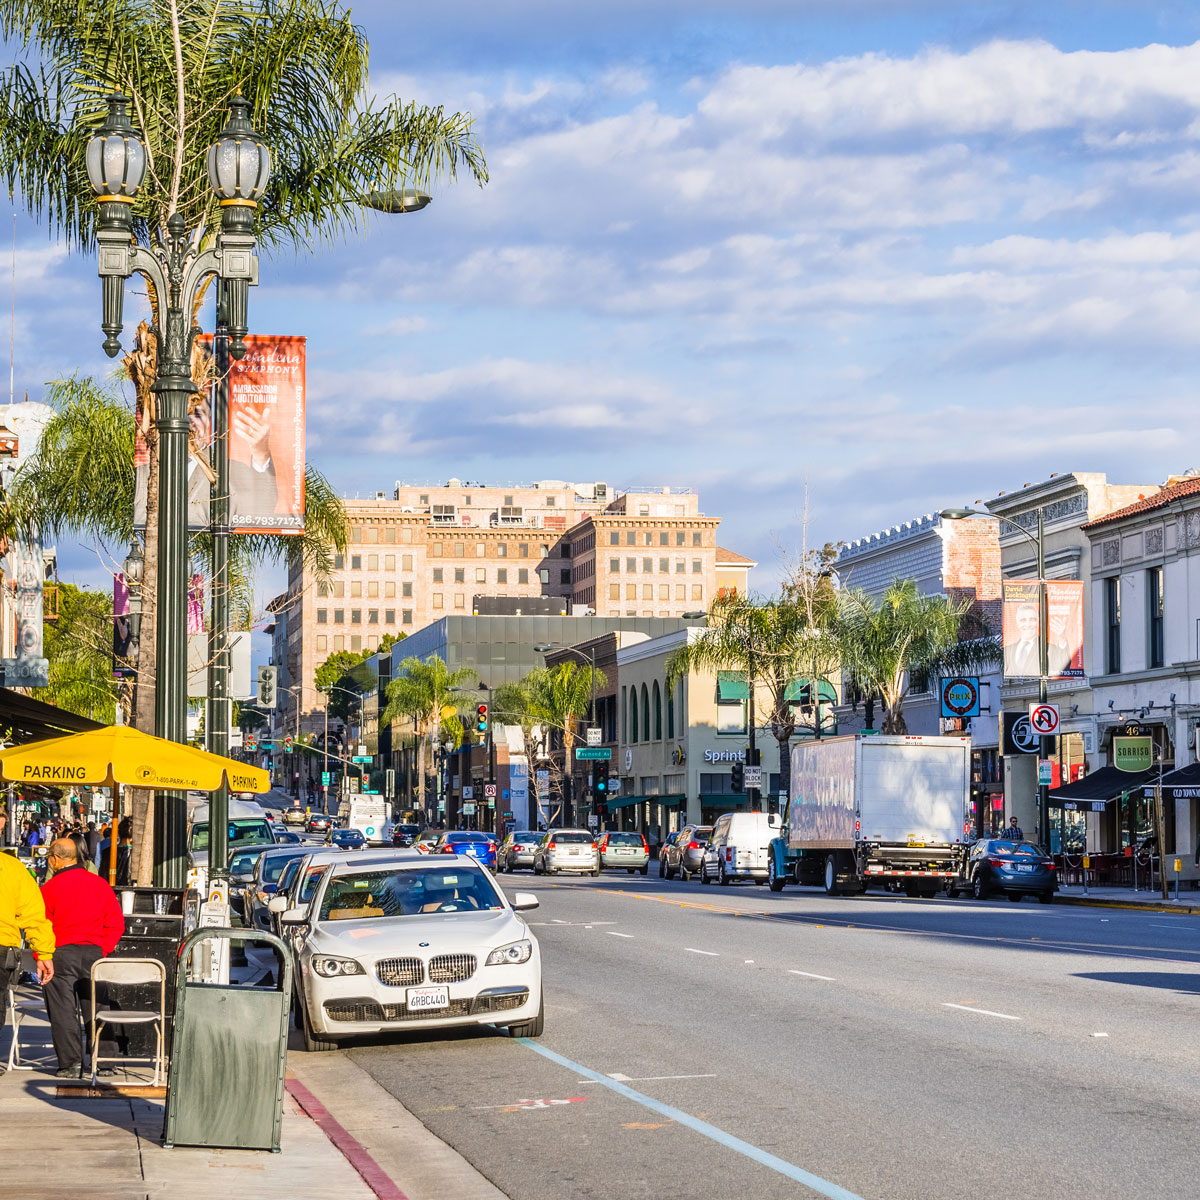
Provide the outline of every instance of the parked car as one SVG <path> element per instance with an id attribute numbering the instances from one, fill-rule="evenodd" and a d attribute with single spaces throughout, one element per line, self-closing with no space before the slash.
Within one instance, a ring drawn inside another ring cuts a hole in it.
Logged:
<path id="1" fill-rule="evenodd" d="M 501 872 L 509 872 L 524 868 L 532 869 L 536 851 L 542 835 L 535 831 L 520 830 L 508 832 L 497 852 L 497 870 Z"/>
<path id="2" fill-rule="evenodd" d="M 700 880 L 706 884 L 716 878 L 723 886 L 737 879 L 750 879 L 757 884 L 767 883 L 771 840 L 780 834 L 782 823 L 779 815 L 760 812 L 723 813 L 714 824 L 700 865 Z"/>
<path id="3" fill-rule="evenodd" d="M 599 854 L 596 843 L 591 832 L 581 829 L 554 829 L 543 834 L 534 855 L 533 870 L 535 874 L 553 874 L 561 872 L 588 873 L 598 878 L 601 870 Z"/>
<path id="4" fill-rule="evenodd" d="M 328 832 L 325 840 L 327 844 L 339 849 L 354 849 L 367 846 L 367 839 L 360 829 L 352 828 L 331 828 Z"/>
<path id="5" fill-rule="evenodd" d="M 608 831 L 600 836 L 597 847 L 601 869 L 625 868 L 630 874 L 639 871 L 644 875 L 648 873 L 649 851 L 647 841 L 641 833 L 626 831 Z"/>
<path id="6" fill-rule="evenodd" d="M 230 852 L 228 860 L 229 884 L 229 899 L 231 911 L 245 921 L 244 890 L 252 879 L 258 861 L 270 847 L 265 845 L 258 845 L 245 849 L 236 849 Z"/>
<path id="7" fill-rule="evenodd" d="M 332 828 L 333 823 L 332 819 L 328 814 L 322 813 L 312 813 L 308 819 L 306 828 L 309 833 L 325 832 Z"/>
<path id="8" fill-rule="evenodd" d="M 421 832 L 421 825 L 406 823 L 395 823 L 392 827 L 392 842 L 393 846 L 410 847 L 415 844 Z"/>
<path id="9" fill-rule="evenodd" d="M 307 846 L 281 846 L 266 849 L 257 859 L 253 876 L 243 890 L 243 921 L 248 928 L 268 932 L 273 929 L 267 906 L 270 900 L 277 892 L 280 882 L 289 863 L 296 862 L 311 851 Z"/>
<path id="10" fill-rule="evenodd" d="M 537 907 L 537 896 L 518 892 L 510 902 L 480 865 L 460 858 L 442 859 L 409 853 L 407 860 L 383 863 L 362 855 L 329 866 L 310 907 L 289 910 L 281 918 L 295 939 L 298 966 L 295 1010 L 307 1051 L 333 1050 L 343 1038 L 400 1030 L 487 1025 L 505 1025 L 513 1036 L 539 1037 L 544 1025 L 539 943 L 517 912 Z"/>
<path id="11" fill-rule="evenodd" d="M 489 834 L 483 832 L 458 830 L 444 832 L 431 849 L 434 854 L 457 854 L 469 856 L 489 867 L 495 867 L 497 847 L 495 839 Z"/>
<path id="12" fill-rule="evenodd" d="M 973 844 L 968 857 L 967 876 L 970 889 L 977 900 L 985 900 L 995 892 L 1004 892 L 1011 901 L 1019 901 L 1024 894 L 1036 894 L 1042 903 L 1051 903 L 1057 887 L 1056 867 L 1053 859 L 1033 842 L 998 839 L 983 839 Z"/>
<path id="13" fill-rule="evenodd" d="M 660 865 L 665 854 L 665 865 L 662 871 L 669 880 L 678 874 L 686 881 L 700 872 L 705 847 L 712 835 L 712 826 L 700 824 L 687 824 L 678 833 L 673 840 L 666 844 L 660 858 Z"/>

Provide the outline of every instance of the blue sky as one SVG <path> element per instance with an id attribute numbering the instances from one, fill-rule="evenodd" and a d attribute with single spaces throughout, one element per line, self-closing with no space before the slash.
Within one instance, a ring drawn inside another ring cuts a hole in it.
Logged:
<path id="1" fill-rule="evenodd" d="M 251 328 L 309 338 L 310 458 L 350 495 L 453 476 L 496 483 L 548 478 L 697 486 L 705 512 L 724 517 L 721 542 L 760 561 L 756 585 L 768 591 L 802 540 L 806 489 L 810 543 L 854 538 L 950 503 L 972 502 L 1061 470 L 1104 470 L 1116 482 L 1150 483 L 1197 465 L 1200 280 L 1200 8 L 1196 4 L 843 0 L 521 0 L 407 5 L 371 0 L 353 8 L 370 39 L 376 89 L 473 113 L 492 171 L 488 187 L 441 183 L 427 211 L 378 223 L 365 238 L 300 260 L 265 260 L 251 306 Z M 104 371 L 94 263 L 66 253 L 22 219 L 17 222 L 17 396 L 71 370 Z M 101 567 L 90 549 L 62 546 L 63 576 L 99 583 Z"/>

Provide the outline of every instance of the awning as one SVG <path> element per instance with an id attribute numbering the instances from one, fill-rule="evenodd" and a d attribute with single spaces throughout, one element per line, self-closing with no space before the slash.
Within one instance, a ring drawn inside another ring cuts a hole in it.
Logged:
<path id="1" fill-rule="evenodd" d="M 712 807 L 717 806 L 728 809 L 743 807 L 749 803 L 749 797 L 744 793 L 701 793 L 699 799 L 702 807 Z"/>
<path id="2" fill-rule="evenodd" d="M 104 728 L 103 724 L 78 715 L 7 688 L 0 688 L 0 726 L 11 730 L 12 744 L 21 744 L 61 736 L 65 733 L 82 732 Z"/>
<path id="3" fill-rule="evenodd" d="M 650 802 L 673 807 L 686 802 L 686 796 L 682 794 L 644 795 L 610 795 L 605 802 L 609 810 L 630 806 L 643 802 Z"/>
<path id="4" fill-rule="evenodd" d="M 1194 763 L 1163 774 L 1162 780 L 1163 796 L 1164 800 L 1180 801 L 1200 798 L 1200 763 Z M 1157 783 L 1157 776 L 1152 775 L 1144 785 L 1149 793 Z"/>
<path id="5" fill-rule="evenodd" d="M 787 702 L 805 707 L 812 707 L 811 678 L 795 678 L 788 684 L 785 696 Z M 827 679 L 819 679 L 817 683 L 817 693 L 822 704 L 837 704 L 836 689 Z"/>
<path id="6" fill-rule="evenodd" d="M 1111 765 L 1099 769 L 1079 780 L 1050 791 L 1049 798 L 1052 805 L 1069 810 L 1088 809 L 1101 812 L 1105 804 L 1127 791 L 1137 791 L 1147 780 L 1155 777 L 1156 771 L 1147 771 L 1134 773 L 1122 771 Z"/>
<path id="7" fill-rule="evenodd" d="M 717 680 L 718 702 L 729 702 L 746 701 L 749 697 L 749 686 L 747 673 L 739 671 L 717 671 Z"/>

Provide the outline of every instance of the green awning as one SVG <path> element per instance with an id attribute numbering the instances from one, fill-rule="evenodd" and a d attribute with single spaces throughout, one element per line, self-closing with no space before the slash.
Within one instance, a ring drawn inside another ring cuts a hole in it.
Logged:
<path id="1" fill-rule="evenodd" d="M 702 807 L 709 807 L 718 806 L 731 809 L 746 806 L 749 802 L 748 796 L 744 793 L 730 793 L 726 794 L 712 793 L 701 793 L 699 799 Z"/>
<path id="2" fill-rule="evenodd" d="M 790 703 L 810 707 L 812 703 L 811 686 L 814 681 L 810 678 L 798 678 L 789 683 L 786 694 L 786 700 Z M 824 704 L 837 704 L 836 689 L 827 679 L 819 679 L 817 688 L 820 701 Z"/>
<path id="3" fill-rule="evenodd" d="M 686 794 L 645 795 L 618 795 L 610 795 L 606 802 L 607 806 L 610 810 L 618 808 L 631 806 L 642 802 L 650 802 L 670 806 L 678 806 L 686 801 Z"/>
<path id="4" fill-rule="evenodd" d="M 749 686 L 747 673 L 738 671 L 717 671 L 717 680 L 718 702 L 730 702 L 745 701 L 749 699 Z"/>

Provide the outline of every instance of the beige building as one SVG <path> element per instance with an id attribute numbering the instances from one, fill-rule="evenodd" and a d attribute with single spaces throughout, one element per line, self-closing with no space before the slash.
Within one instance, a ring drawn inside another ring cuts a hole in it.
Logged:
<path id="1" fill-rule="evenodd" d="M 287 595 L 277 612 L 286 612 L 286 656 L 282 663 L 292 690 L 279 694 L 286 728 L 297 729 L 294 704 L 301 703 L 301 728 L 317 727 L 322 701 L 311 686 L 315 670 L 332 652 L 375 650 L 386 633 L 410 634 L 445 616 L 472 616 L 478 597 L 560 598 L 567 612 L 591 612 L 598 616 L 676 617 L 706 608 L 718 589 L 745 591 L 753 561 L 717 546 L 719 518 L 703 515 L 694 489 L 662 487 L 619 491 L 602 482 L 580 484 L 549 479 L 528 485 L 485 486 L 451 478 L 444 486 L 397 484 L 391 497 L 346 500 L 351 541 L 328 580 L 319 582 L 309 567 L 298 563 L 291 571 Z"/>

